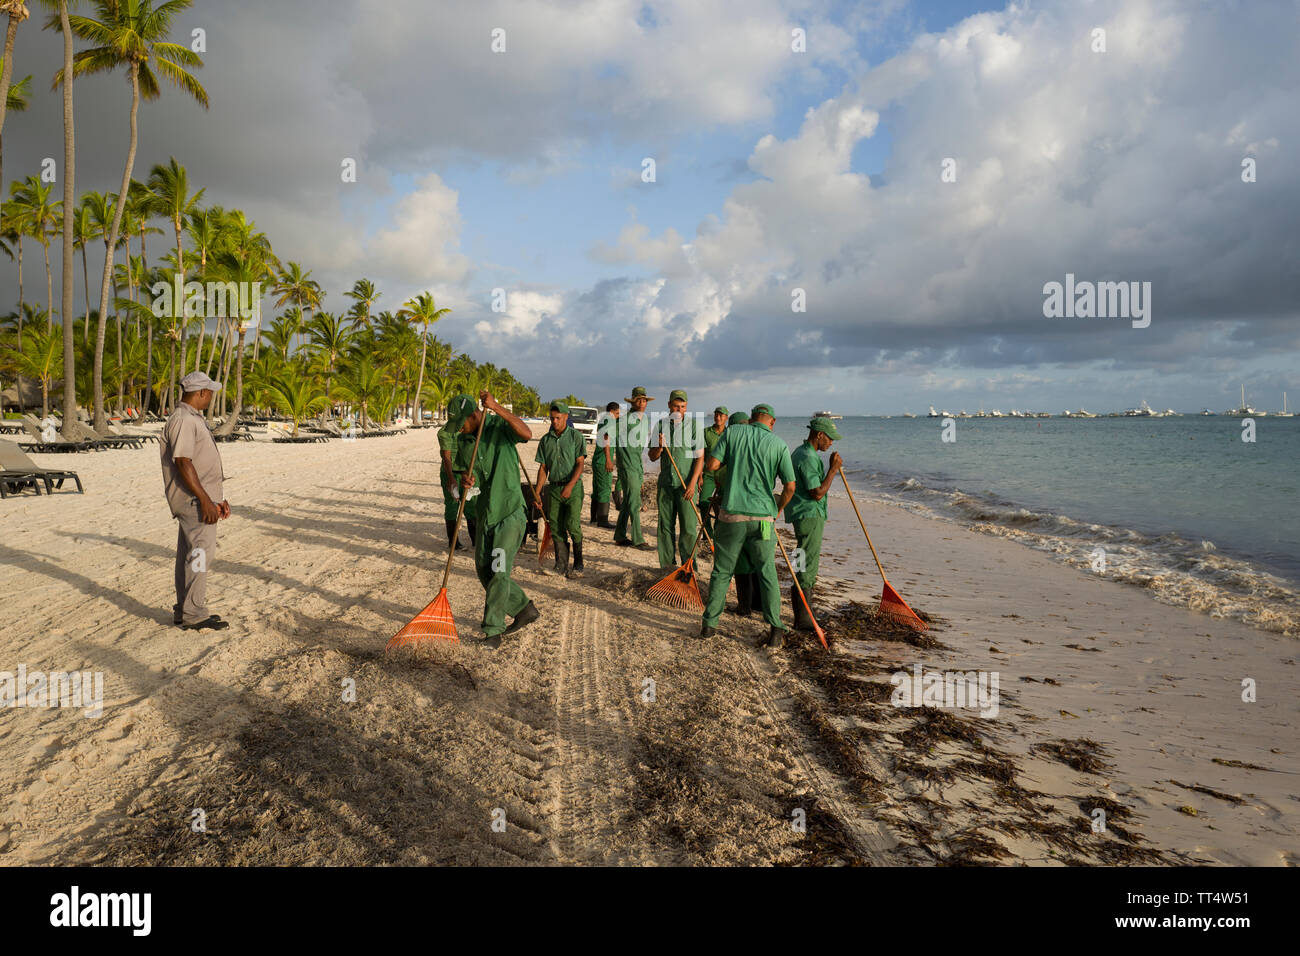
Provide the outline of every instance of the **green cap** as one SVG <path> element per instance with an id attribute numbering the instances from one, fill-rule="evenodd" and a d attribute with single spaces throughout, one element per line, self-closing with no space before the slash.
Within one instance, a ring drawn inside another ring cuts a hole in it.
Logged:
<path id="1" fill-rule="evenodd" d="M 629 403 L 638 398 L 644 398 L 648 401 L 655 401 L 656 399 L 647 395 L 647 391 L 645 387 L 638 386 L 633 388 L 631 397 L 626 399 Z"/>
<path id="2" fill-rule="evenodd" d="M 750 414 L 751 420 L 756 419 L 760 414 L 764 414 L 775 419 L 775 415 L 774 411 L 770 405 L 766 403 L 760 403 L 753 407 Z"/>
<path id="3" fill-rule="evenodd" d="M 669 402 L 679 400 L 685 402 L 687 401 L 687 394 L 684 390 L 676 389 L 670 393 Z"/>
<path id="4" fill-rule="evenodd" d="M 813 417 L 809 423 L 809 429 L 822 432 L 834 440 L 839 440 L 841 436 L 831 419 L 826 417 Z"/>
<path id="5" fill-rule="evenodd" d="M 454 429 L 459 429 L 465 419 L 477 410 L 477 403 L 474 398 L 466 394 L 460 394 L 452 398 L 447 404 L 448 422 Z"/>
<path id="6" fill-rule="evenodd" d="M 714 414 L 716 415 L 720 414 L 724 416 L 728 416 L 730 414 L 728 409 L 724 406 L 719 406 L 714 409 Z"/>
<path id="7" fill-rule="evenodd" d="M 748 415 L 742 411 L 738 411 L 730 416 L 728 423 L 730 425 L 735 425 L 748 424 L 750 420 Z"/>
<path id="8" fill-rule="evenodd" d="M 563 400 L 556 399 L 551 402 L 548 409 L 553 412 L 556 411 L 561 412 L 568 416 L 570 411 L 569 407 Z"/>

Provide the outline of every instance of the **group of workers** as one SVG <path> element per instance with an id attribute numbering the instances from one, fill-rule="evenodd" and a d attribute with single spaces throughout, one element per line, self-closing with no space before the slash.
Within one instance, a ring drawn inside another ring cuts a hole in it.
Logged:
<path id="1" fill-rule="evenodd" d="M 816 584 L 829 487 L 843 465 L 837 452 L 825 463 L 821 457 L 841 435 L 828 417 L 813 417 L 805 440 L 794 453 L 772 430 L 776 417 L 771 405 L 760 403 L 748 415 L 718 406 L 708 427 L 688 412 L 687 392 L 674 389 L 653 433 L 647 389 L 633 388 L 625 417 L 619 403 L 610 401 L 594 435 L 590 524 L 612 530 L 615 545 L 657 552 L 659 567 L 666 571 L 685 563 L 700 548 L 713 562 L 699 637 L 715 635 L 731 580 L 735 577 L 740 615 L 759 609 L 770 629 L 759 645 L 784 647 L 786 632 L 780 616 L 780 593 L 775 564 L 775 522 L 783 511 L 796 536 L 795 585 L 790 590 L 795 630 L 812 630 L 809 609 Z M 583 474 L 588 456 L 585 436 L 569 423 L 569 407 L 559 399 L 548 404 L 550 427 L 538 443 L 536 483 L 523 471 L 516 446 L 532 439 L 529 426 L 485 390 L 478 401 L 460 394 L 448 403 L 448 420 L 439 431 L 440 465 L 449 547 L 457 548 L 457 518 L 463 507 L 478 576 L 486 592 L 482 628 L 486 639 L 494 644 L 540 617 L 537 608 L 512 578 L 513 563 L 526 535 L 529 496 L 541 512 L 555 545 L 555 572 L 573 578 L 583 575 Z M 656 494 L 658 521 L 656 546 L 645 542 L 640 523 L 643 454 L 659 466 Z M 609 522 L 610 504 L 617 506 L 617 522 Z"/>

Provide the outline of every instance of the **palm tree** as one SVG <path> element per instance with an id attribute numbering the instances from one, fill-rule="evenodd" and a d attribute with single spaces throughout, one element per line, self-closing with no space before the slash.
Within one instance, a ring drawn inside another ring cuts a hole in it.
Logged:
<path id="1" fill-rule="evenodd" d="M 51 202 L 53 185 L 43 184 L 37 176 L 28 176 L 24 181 L 11 184 L 12 203 L 18 207 L 18 214 L 26 222 L 31 235 L 37 238 L 43 248 L 47 281 L 47 321 L 52 327 L 52 274 L 49 261 L 49 246 L 55 224 L 61 213 L 61 202 Z"/>
<path id="2" fill-rule="evenodd" d="M 74 212 L 74 243 L 81 249 L 83 265 L 83 290 L 85 298 L 86 314 L 88 318 L 90 305 L 88 279 L 87 245 L 91 240 L 100 236 L 90 204 L 91 197 L 101 194 L 86 193 Z M 83 324 L 83 334 L 88 336 L 89 322 Z"/>
<path id="3" fill-rule="evenodd" d="M 23 334 L 23 348 L 7 347 L 8 355 L 7 362 L 19 375 L 40 380 L 42 388 L 42 418 L 49 415 L 49 393 L 54 378 L 58 372 L 63 357 L 62 328 L 49 328 L 42 330 L 37 323 L 28 327 Z M 73 391 L 71 383 L 65 381 L 65 391 Z"/>
<path id="4" fill-rule="evenodd" d="M 276 408 L 293 420 L 293 435 L 297 436 L 300 421 L 328 405 L 328 399 L 325 394 L 313 380 L 291 366 L 270 379 L 268 383 L 268 396 Z"/>
<path id="5" fill-rule="evenodd" d="M 240 288 L 252 288 L 254 283 L 262 282 L 272 274 L 271 267 L 263 253 L 256 246 L 243 253 L 231 251 L 219 253 L 213 262 L 214 270 L 223 280 L 236 283 Z M 253 323 L 251 319 L 240 316 L 238 343 L 236 351 L 236 397 L 227 421 L 218 429 L 218 434 L 228 435 L 234 432 L 243 404 L 243 379 L 244 345 L 246 333 Z M 254 303 L 254 308 L 260 311 L 260 303 Z"/>
<path id="6" fill-rule="evenodd" d="M 271 290 L 278 298 L 273 305 L 278 308 L 288 304 L 307 309 L 309 314 L 308 325 L 315 309 L 321 308 L 323 297 L 319 284 L 310 278 L 311 270 L 304 272 L 298 263 L 290 261 L 279 272 Z"/>
<path id="7" fill-rule="evenodd" d="M 451 308 L 437 308 L 432 293 L 424 292 L 408 301 L 400 314 L 413 324 L 419 323 L 423 325 L 421 336 L 421 353 L 419 365 L 419 379 L 416 389 L 417 423 L 423 423 L 420 395 L 423 385 L 429 325 L 436 322 L 442 317 L 450 312 Z"/>
<path id="8" fill-rule="evenodd" d="M 328 312 L 321 312 L 315 318 L 309 328 L 312 346 L 324 362 L 326 376 L 325 395 L 328 400 L 331 394 L 332 381 L 339 361 L 346 352 L 355 335 L 354 331 L 339 318 Z"/>
<path id="9" fill-rule="evenodd" d="M 30 84 L 31 76 L 29 75 L 11 84 L 9 75 L 12 71 L 8 57 L 0 56 L 0 73 L 4 78 L 0 86 L 4 91 L 0 96 L 0 128 L 3 128 L 3 117 L 7 111 L 22 112 L 28 108 L 30 95 Z M 3 184 L 2 162 L 0 162 L 0 184 Z M 5 0 L 0 0 L 0 11 L 4 8 Z M 0 135 L 0 147 L 2 147 L 2 135 Z M 2 148 L 0 148 L 0 159 L 2 159 Z"/>
<path id="10" fill-rule="evenodd" d="M 147 187 L 151 194 L 147 209 L 169 219 L 173 227 L 175 238 L 177 271 L 181 278 L 180 285 L 184 286 L 186 274 L 182 236 L 185 222 L 196 210 L 205 190 L 190 194 L 186 169 L 178 163 L 175 157 L 170 157 L 168 165 L 155 164 L 151 170 Z M 200 322 L 200 333 L 198 351 L 201 355 L 206 323 L 206 318 Z M 182 324 L 182 357 L 184 354 L 184 324 Z M 199 354 L 195 355 L 195 371 L 199 363 Z"/>
<path id="11" fill-rule="evenodd" d="M 161 93 L 155 71 L 190 95 L 206 108 L 209 98 L 201 84 L 185 67 L 202 66 L 202 59 L 188 47 L 167 41 L 173 18 L 191 5 L 192 0 L 166 0 L 155 7 L 154 0 L 94 0 L 97 17 L 72 16 L 70 23 L 77 36 L 96 45 L 75 54 L 74 74 L 111 72 L 122 66 L 127 70 L 131 84 L 130 137 L 127 159 L 108 240 L 109 249 L 115 248 L 130 184 L 138 140 L 137 119 L 140 99 L 155 100 Z M 107 261 L 101 281 L 99 323 L 96 335 L 94 421 L 97 430 L 105 425 L 102 379 L 102 352 L 112 272 L 111 261 Z"/>
<path id="12" fill-rule="evenodd" d="M 360 324 L 368 329 L 371 323 L 370 311 L 375 302 L 381 295 L 369 279 L 363 278 L 356 281 L 351 291 L 344 293 L 344 295 L 355 300 L 352 313 Z"/>
<path id="13" fill-rule="evenodd" d="M 12 58 L 17 27 L 21 22 L 29 17 L 29 12 L 23 0 L 0 0 L 0 12 L 8 16 L 3 52 L 0 56 L 0 140 L 2 140 L 3 127 L 7 109 L 13 109 L 9 97 L 12 74 Z M 0 174 L 0 186 L 4 179 Z"/>
<path id="14" fill-rule="evenodd" d="M 362 430 L 366 428 L 369 407 L 380 405 L 383 400 L 384 384 L 379 373 L 375 368 L 368 354 L 364 354 L 344 365 L 338 379 L 339 393 L 346 399 L 357 404 L 359 410 Z"/>

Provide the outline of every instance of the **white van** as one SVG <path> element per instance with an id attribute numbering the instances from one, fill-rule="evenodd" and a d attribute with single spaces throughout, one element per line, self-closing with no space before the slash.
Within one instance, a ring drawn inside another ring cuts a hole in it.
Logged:
<path id="1" fill-rule="evenodd" d="M 582 433 L 587 442 L 594 444 L 594 438 L 600 413 L 598 409 L 584 406 L 572 405 L 569 412 L 569 420 L 572 427 Z"/>

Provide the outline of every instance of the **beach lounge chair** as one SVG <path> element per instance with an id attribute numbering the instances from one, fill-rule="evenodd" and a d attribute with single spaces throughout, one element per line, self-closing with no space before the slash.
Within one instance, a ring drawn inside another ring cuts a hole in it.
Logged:
<path id="1" fill-rule="evenodd" d="M 44 468 L 35 464 L 20 447 L 12 442 L 0 440 L 0 497 L 7 497 L 10 489 L 20 492 L 24 486 L 32 486 L 39 496 L 41 484 L 45 487 L 46 493 L 52 493 L 57 488 L 62 488 L 64 481 L 71 478 L 76 485 L 78 493 L 85 493 L 77 472 Z"/>
<path id="2" fill-rule="evenodd" d="M 143 440 L 135 437 L 119 436 L 101 436 L 89 426 L 80 422 L 72 424 L 71 432 L 74 438 L 93 443 L 98 443 L 106 448 L 143 448 Z"/>
<path id="3" fill-rule="evenodd" d="M 159 436 L 153 433 L 136 430 L 130 430 L 124 427 L 108 424 L 105 427 L 108 434 L 100 437 L 128 438 L 142 442 L 150 442 L 157 443 L 159 440 Z"/>
<path id="4" fill-rule="evenodd" d="M 19 443 L 22 449 L 30 452 L 43 453 L 78 452 L 90 450 L 99 446 L 86 441 L 75 441 L 66 439 L 55 430 L 50 441 L 42 430 L 40 421 L 30 415 L 25 415 L 22 421 L 24 430 L 33 440 Z"/>

